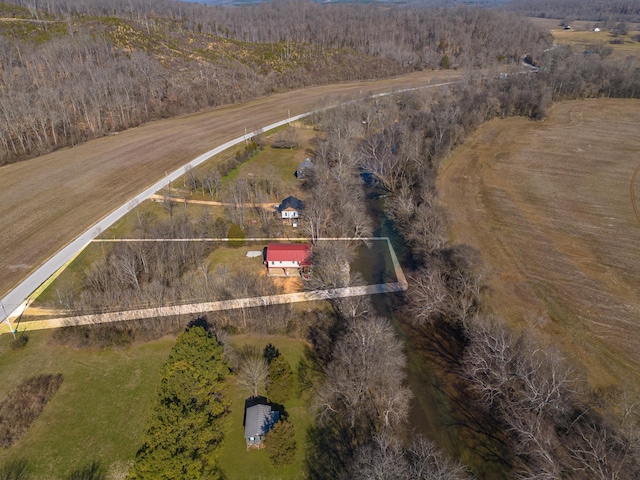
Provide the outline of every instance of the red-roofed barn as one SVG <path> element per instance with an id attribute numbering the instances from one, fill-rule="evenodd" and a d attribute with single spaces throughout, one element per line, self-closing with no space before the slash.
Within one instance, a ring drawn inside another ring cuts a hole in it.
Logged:
<path id="1" fill-rule="evenodd" d="M 279 243 L 275 243 L 267 245 L 266 257 L 264 262 L 267 267 L 268 276 L 280 276 L 299 275 L 304 276 L 308 275 L 311 265 L 311 244 Z"/>

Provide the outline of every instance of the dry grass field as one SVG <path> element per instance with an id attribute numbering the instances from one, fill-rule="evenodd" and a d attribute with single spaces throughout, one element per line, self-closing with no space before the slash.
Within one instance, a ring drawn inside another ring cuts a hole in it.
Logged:
<path id="1" fill-rule="evenodd" d="M 629 33 L 623 36 L 617 37 L 618 40 L 623 39 L 625 43 L 619 44 L 610 43 L 617 38 L 613 36 L 610 31 L 602 30 L 598 32 L 592 31 L 597 22 L 589 21 L 579 21 L 571 22 L 571 30 L 564 30 L 560 24 L 562 20 L 545 18 L 529 18 L 536 25 L 550 31 L 554 39 L 554 43 L 570 45 L 578 51 L 584 51 L 592 49 L 594 45 L 602 44 L 608 47 L 612 48 L 611 58 L 618 59 L 632 56 L 640 58 L 640 42 L 635 41 L 631 38 L 640 32 L 640 24 L 629 23 Z"/>
<path id="2" fill-rule="evenodd" d="M 625 58 L 630 56 L 640 58 L 640 42 L 634 41 L 631 37 L 639 33 L 634 31 L 624 36 L 614 37 L 610 32 L 606 31 L 594 32 L 596 31 L 579 31 L 573 30 L 569 31 L 559 30 L 552 33 L 555 43 L 571 45 L 577 51 L 582 51 L 593 50 L 594 46 L 603 45 L 612 49 L 610 58 L 617 59 Z M 620 44 L 610 42 L 615 41 L 613 40 L 624 41 Z"/>
<path id="3" fill-rule="evenodd" d="M 98 220 L 139 192 L 164 176 L 166 171 L 171 171 L 200 154 L 246 132 L 285 118 L 288 112 L 294 115 L 334 103 L 339 99 L 352 98 L 386 91 L 452 80 L 461 74 L 457 72 L 424 71 L 402 77 L 374 82 L 358 82 L 311 88 L 271 96 L 243 104 L 222 108 L 209 112 L 175 119 L 159 121 L 112 136 L 30 160 L 0 168 L 0 272 L 0 298 L 54 253 Z"/>
<path id="4" fill-rule="evenodd" d="M 586 367 L 589 381 L 594 387 L 605 388 L 631 380 L 637 385 L 640 361 L 640 226 L 632 200 L 640 190 L 640 185 L 633 185 L 634 174 L 640 163 L 640 134 L 640 100 L 597 99 L 557 104 L 543 123 L 518 118 L 492 121 L 480 128 L 471 140 L 457 150 L 444 167 L 440 180 L 441 198 L 452 218 L 452 234 L 455 241 L 470 244 L 480 251 L 490 273 L 488 300 L 497 313 L 516 326 L 532 326 L 560 344 L 571 357 Z"/>

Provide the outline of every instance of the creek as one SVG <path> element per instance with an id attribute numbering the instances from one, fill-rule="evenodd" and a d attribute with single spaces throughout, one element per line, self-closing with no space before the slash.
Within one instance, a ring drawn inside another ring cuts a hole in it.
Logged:
<path id="1" fill-rule="evenodd" d="M 462 341 L 449 331 L 432 326 L 415 326 L 403 312 L 401 306 L 407 303 L 411 290 L 400 294 L 375 295 L 371 297 L 376 314 L 388 318 L 404 343 L 407 357 L 406 380 L 414 395 L 411 404 L 408 435 L 422 434 L 434 442 L 450 457 L 461 460 L 479 479 L 495 480 L 508 478 L 508 466 L 503 460 L 506 455 L 501 449 L 500 434 L 486 417 L 465 394 L 466 382 L 454 372 L 455 358 L 463 352 Z M 384 212 L 384 199 L 378 198 L 366 202 L 374 224 L 374 237 L 389 237 L 405 273 L 408 277 L 414 266 L 406 244 Z M 367 266 L 355 264 L 354 268 L 364 271 Z M 363 262 L 366 257 L 359 255 L 359 261 Z"/>

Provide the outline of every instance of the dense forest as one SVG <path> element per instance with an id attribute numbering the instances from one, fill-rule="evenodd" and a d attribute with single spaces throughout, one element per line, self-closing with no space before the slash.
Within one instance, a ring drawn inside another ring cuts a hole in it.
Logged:
<path id="1" fill-rule="evenodd" d="M 150 120 L 192 112 L 292 88 L 346 80 L 381 78 L 423 68 L 489 67 L 518 62 L 523 52 L 535 54 L 550 46 L 550 38 L 523 19 L 507 13 L 486 10 L 403 7 L 387 8 L 357 5 L 319 5 L 304 1 L 228 9 L 164 1 L 155 2 L 114 0 L 106 2 L 24 2 L 24 7 L 0 4 L 0 14 L 13 20 L 0 23 L 1 66 L 0 113 L 0 164 L 9 163 L 139 125 Z"/>

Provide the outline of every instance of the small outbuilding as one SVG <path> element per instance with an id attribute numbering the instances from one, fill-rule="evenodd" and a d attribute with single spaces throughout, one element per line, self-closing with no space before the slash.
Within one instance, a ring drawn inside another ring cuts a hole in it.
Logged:
<path id="1" fill-rule="evenodd" d="M 284 276 L 299 275 L 303 277 L 308 277 L 311 267 L 311 258 L 312 244 L 280 243 L 272 243 L 267 246 L 264 263 L 267 267 L 267 272 L 269 276 Z"/>
<path id="2" fill-rule="evenodd" d="M 254 448 L 259 449 L 263 447 L 263 441 L 265 436 L 273 427 L 279 419 L 279 412 L 271 407 L 264 397 L 257 397 L 250 399 L 245 402 L 245 418 L 244 416 L 245 437 L 247 449 Z"/>

